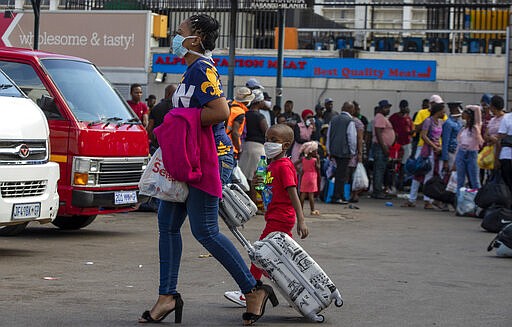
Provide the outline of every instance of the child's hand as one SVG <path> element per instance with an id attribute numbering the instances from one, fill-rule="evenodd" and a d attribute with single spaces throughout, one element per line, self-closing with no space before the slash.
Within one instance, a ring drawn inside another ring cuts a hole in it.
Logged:
<path id="1" fill-rule="evenodd" d="M 305 239 L 309 234 L 309 232 L 308 228 L 304 222 L 297 224 L 297 232 L 301 239 Z"/>
<path id="2" fill-rule="evenodd" d="M 255 188 L 256 186 L 264 183 L 264 178 L 262 176 L 254 174 L 253 179 L 252 178 L 251 184 L 252 188 Z"/>

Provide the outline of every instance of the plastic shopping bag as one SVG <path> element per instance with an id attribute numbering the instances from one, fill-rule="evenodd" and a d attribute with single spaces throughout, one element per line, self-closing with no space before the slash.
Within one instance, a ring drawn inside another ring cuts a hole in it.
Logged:
<path id="1" fill-rule="evenodd" d="M 452 171 L 450 175 L 450 177 L 445 190 L 452 193 L 456 193 L 457 189 L 457 173 L 456 171 Z"/>
<path id="2" fill-rule="evenodd" d="M 188 196 L 188 187 L 186 183 L 177 181 L 171 177 L 165 168 L 162 159 L 161 149 L 159 147 L 151 158 L 139 182 L 139 193 L 167 201 L 174 202 L 185 202 Z"/>
<path id="3" fill-rule="evenodd" d="M 235 184 L 239 185 L 243 191 L 248 192 L 250 189 L 246 176 L 243 173 L 239 165 L 238 165 L 233 169 L 232 178 L 232 183 Z"/>
<path id="4" fill-rule="evenodd" d="M 473 217 L 477 216 L 477 207 L 474 201 L 478 191 L 478 189 L 470 189 L 463 187 L 461 187 L 457 196 L 456 211 L 456 215 L 461 216 L 468 216 Z"/>
<path id="5" fill-rule="evenodd" d="M 494 169 L 494 161 L 495 157 L 494 152 L 494 146 L 492 145 L 487 145 L 478 153 L 477 160 L 478 166 L 482 169 L 490 169 L 490 170 Z"/>
<path id="6" fill-rule="evenodd" d="M 369 180 L 365 169 L 363 164 L 362 163 L 358 163 L 354 173 L 353 176 L 352 190 L 354 191 L 365 190 L 368 188 L 369 184 Z"/>

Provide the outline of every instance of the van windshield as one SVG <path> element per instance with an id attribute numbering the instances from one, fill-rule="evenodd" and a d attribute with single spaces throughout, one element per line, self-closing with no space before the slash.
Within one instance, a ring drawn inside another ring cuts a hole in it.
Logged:
<path id="1" fill-rule="evenodd" d="M 70 60 L 54 59 L 40 60 L 52 79 L 61 92 L 70 109 L 78 120 L 91 122 L 100 121 L 108 121 L 112 119 L 119 122 L 128 122 L 133 121 L 137 118 L 128 106 L 94 65 L 84 62 Z"/>
<path id="2" fill-rule="evenodd" d="M 19 89 L 14 85 L 12 81 L 7 78 L 1 70 L 0 71 L 0 96 L 15 97 L 23 97 L 23 96 Z"/>

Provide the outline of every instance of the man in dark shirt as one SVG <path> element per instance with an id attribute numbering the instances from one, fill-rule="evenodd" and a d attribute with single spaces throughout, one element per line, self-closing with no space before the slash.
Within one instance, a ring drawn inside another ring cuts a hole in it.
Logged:
<path id="1" fill-rule="evenodd" d="M 301 118 L 298 114 L 293 112 L 293 108 L 294 104 L 292 100 L 287 100 L 284 105 L 284 111 L 283 115 L 286 119 L 286 123 L 293 129 L 297 123 L 301 122 Z"/>
<path id="2" fill-rule="evenodd" d="M 334 116 L 338 114 L 337 112 L 333 110 L 334 106 L 334 103 L 332 98 L 326 98 L 324 102 L 325 112 L 324 110 L 323 117 L 324 123 L 329 124 L 331 120 Z"/>
<path id="3" fill-rule="evenodd" d="M 165 95 L 161 102 L 154 106 L 149 115 L 149 120 L 147 128 L 148 135 L 151 143 L 150 148 L 151 155 L 153 154 L 159 146 L 155 136 L 154 137 L 153 130 L 163 123 L 164 117 L 170 110 L 172 107 L 172 97 L 176 89 L 176 85 L 170 83 L 165 89 Z"/>

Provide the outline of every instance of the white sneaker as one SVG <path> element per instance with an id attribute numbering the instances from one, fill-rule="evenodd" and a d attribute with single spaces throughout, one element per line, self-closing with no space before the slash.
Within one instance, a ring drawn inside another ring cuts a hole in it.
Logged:
<path id="1" fill-rule="evenodd" d="M 229 291 L 224 293 L 224 297 L 230 301 L 237 304 L 242 307 L 246 307 L 246 300 L 244 294 L 240 291 Z"/>

